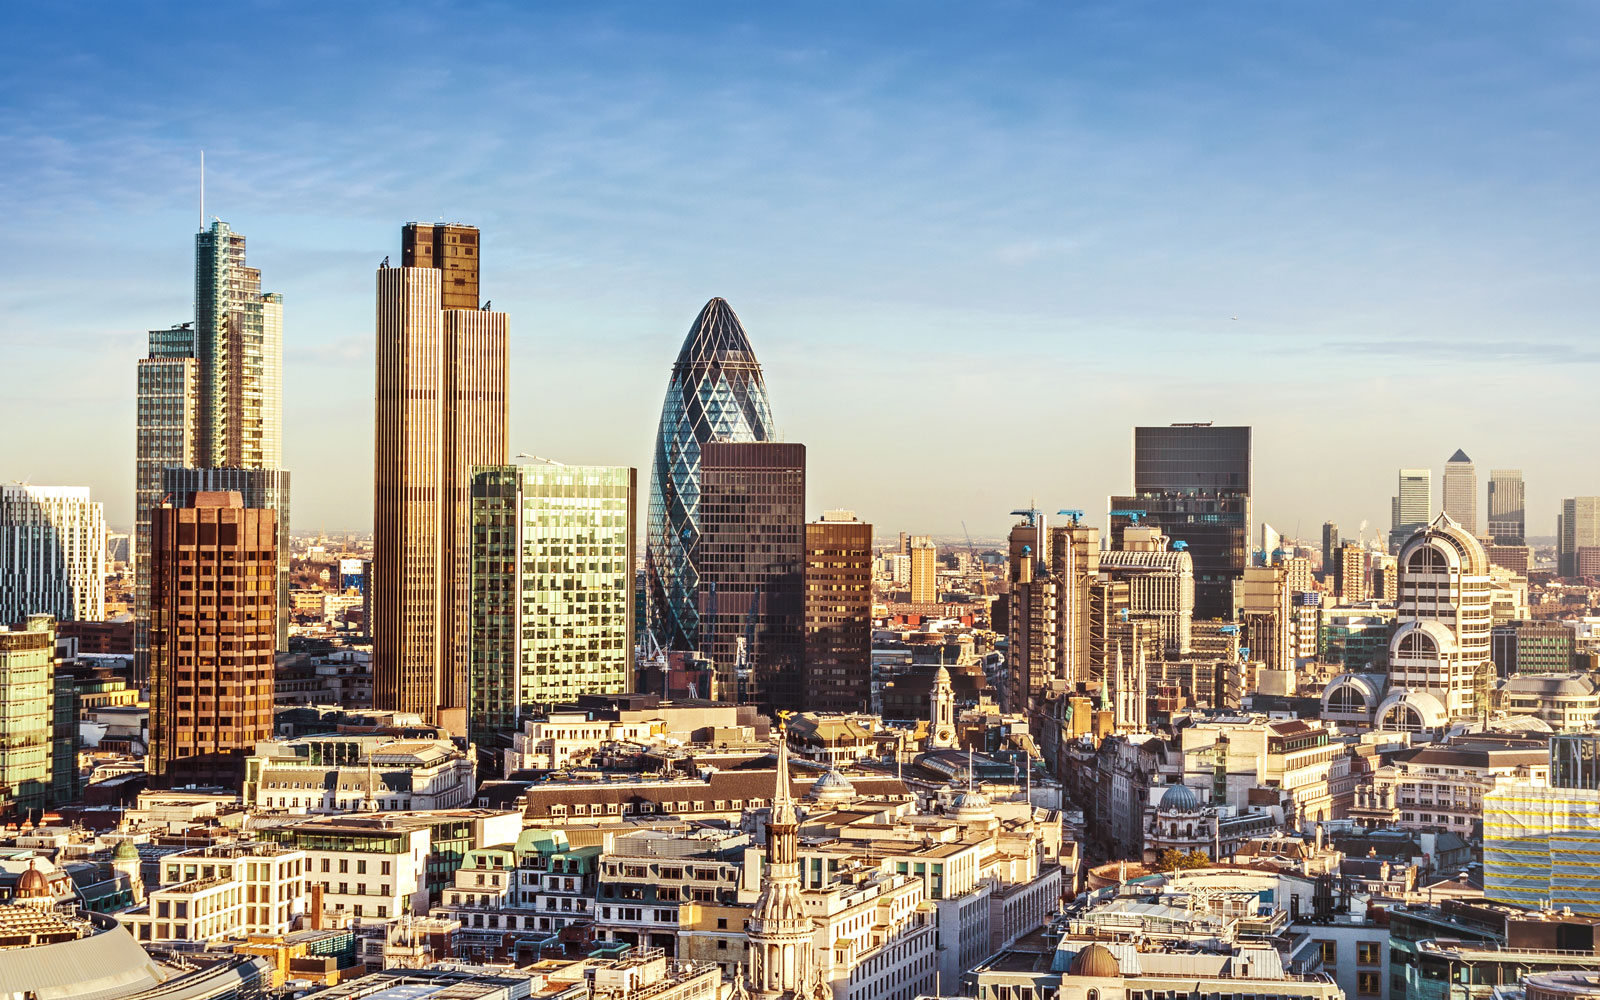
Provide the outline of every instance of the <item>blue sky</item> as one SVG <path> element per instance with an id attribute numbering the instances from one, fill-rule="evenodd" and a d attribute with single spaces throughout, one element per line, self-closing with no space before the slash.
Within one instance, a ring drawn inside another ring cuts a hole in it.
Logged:
<path id="1" fill-rule="evenodd" d="M 668 369 L 687 327 L 707 297 L 726 296 L 750 330 L 785 438 L 809 445 L 811 509 L 849 505 L 887 531 L 999 533 L 1016 505 L 1095 508 L 1129 483 L 1133 424 L 1205 419 L 1256 426 L 1257 518 L 1310 538 L 1324 518 L 1385 527 L 1398 466 L 1433 467 L 1462 446 L 1480 465 L 1526 469 L 1533 532 L 1550 532 L 1559 496 L 1600 493 L 1596 454 L 1600 199 L 1600 10 L 1583 4 L 956 4 L 65 5 L 13 11 L 0 44 L 0 347 L 9 375 L 0 408 L 0 478 L 92 485 L 116 524 L 131 519 L 134 366 L 147 329 L 190 317 L 198 150 L 207 150 L 207 210 L 245 234 L 266 288 L 285 295 L 286 444 L 298 529 L 370 525 L 373 270 L 410 219 L 467 221 L 484 228 L 484 295 L 512 316 L 513 449 L 580 463 L 647 464 Z"/>

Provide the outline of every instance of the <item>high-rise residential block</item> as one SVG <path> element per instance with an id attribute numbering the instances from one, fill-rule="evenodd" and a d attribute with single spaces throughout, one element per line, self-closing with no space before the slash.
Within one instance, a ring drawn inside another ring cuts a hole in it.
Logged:
<path id="1" fill-rule="evenodd" d="M 1526 543 L 1526 511 L 1525 486 L 1521 470 L 1493 469 L 1490 473 L 1487 498 L 1487 521 L 1489 538 L 1497 545 L 1520 546 Z"/>
<path id="2" fill-rule="evenodd" d="M 235 786 L 242 779 L 244 758 L 256 742 L 273 736 L 277 545 L 276 513 L 272 510 L 246 507 L 239 493 L 197 493 L 185 508 L 165 504 L 153 510 L 150 641 L 151 739 L 146 766 L 158 784 L 215 783 Z"/>
<path id="3" fill-rule="evenodd" d="M 646 560 L 646 618 L 651 640 L 663 650 L 705 650 L 699 619 L 702 602 L 699 567 L 702 449 L 710 442 L 767 442 L 777 437 L 761 369 L 740 320 L 725 300 L 713 297 L 700 312 L 687 335 L 673 365 L 654 446 L 649 499 Z"/>
<path id="4" fill-rule="evenodd" d="M 281 467 L 282 381 L 282 295 L 262 292 L 260 270 L 246 265 L 245 238 L 220 220 L 196 235 L 194 354 L 198 361 L 198 464 L 205 467 L 276 468 Z"/>
<path id="5" fill-rule="evenodd" d="M 1427 525 L 1432 517 L 1431 469 L 1401 469 L 1398 474 L 1398 490 L 1392 500 L 1391 515 L 1390 549 L 1395 550 L 1414 533 Z"/>
<path id="6" fill-rule="evenodd" d="M 1251 534 L 1251 427 L 1218 427 L 1207 424 L 1177 424 L 1165 427 L 1135 427 L 1133 495 L 1112 497 L 1110 522 L 1113 548 L 1121 548 L 1122 531 L 1130 524 L 1146 524 L 1158 528 L 1174 542 L 1183 542 L 1194 561 L 1196 618 L 1233 618 L 1239 602 L 1238 587 L 1248 564 Z"/>
<path id="7" fill-rule="evenodd" d="M 633 680 L 634 566 L 636 527 L 636 470 L 625 467 L 565 466 L 554 463 L 481 467 L 474 470 L 471 501 L 471 692 L 471 732 L 480 745 L 513 734 L 528 711 L 573 703 L 580 695 L 624 693 Z"/>
<path id="8" fill-rule="evenodd" d="M 1348 605 L 1368 600 L 1370 596 L 1368 573 L 1368 557 L 1365 548 L 1356 543 L 1346 543 L 1339 548 L 1336 566 L 1335 591 L 1341 603 Z"/>
<path id="9" fill-rule="evenodd" d="M 928 536 L 912 536 L 909 545 L 909 584 L 910 602 L 914 604 L 933 604 L 938 602 L 939 594 L 937 573 L 938 569 L 937 546 Z"/>
<path id="10" fill-rule="evenodd" d="M 36 614 L 47 614 L 62 620 L 98 621 L 104 619 L 106 534 L 103 505 L 90 499 L 89 488 L 0 484 L 0 622 L 18 622 Z"/>
<path id="11" fill-rule="evenodd" d="M 823 712 L 864 712 L 870 709 L 871 684 L 872 578 L 872 525 L 858 520 L 848 511 L 828 511 L 817 521 L 805 525 L 805 576 L 804 705 L 808 710 Z"/>
<path id="12" fill-rule="evenodd" d="M 710 441 L 701 453 L 699 514 L 700 538 L 697 562 L 700 576 L 698 617 L 701 627 L 701 651 L 714 662 L 722 698 L 781 708 L 801 705 L 804 649 L 805 501 L 805 445 L 787 443 Z"/>
<path id="13" fill-rule="evenodd" d="M 1580 559 L 1581 550 L 1587 548 L 1600 548 L 1600 496 L 1563 498 L 1558 521 L 1558 575 L 1565 577 L 1575 577 L 1581 575 Z"/>
<path id="14" fill-rule="evenodd" d="M 437 722 L 443 710 L 452 724 L 463 724 L 471 702 L 469 492 L 472 467 L 507 465 L 508 331 L 507 315 L 478 308 L 475 294 L 478 256 L 477 230 L 454 226 L 455 247 L 473 248 L 470 265 L 463 254 L 454 270 L 442 270 L 438 254 L 428 254 L 434 266 L 381 267 L 377 274 L 377 321 L 374 528 L 371 632 L 374 644 L 374 705 L 381 708 L 418 713 Z M 419 226 L 407 226 L 409 245 L 420 261 L 422 245 L 437 246 L 431 235 L 424 241 Z"/>
<path id="15" fill-rule="evenodd" d="M 51 616 L 33 615 L 9 628 L 0 621 L 0 699 L 0 730 L 5 734 L 0 743 L 0 809 L 18 816 L 56 804 L 51 793 L 55 775 L 55 635 Z M 76 768 L 75 756 L 69 763 Z"/>
<path id="16" fill-rule="evenodd" d="M 1463 528 L 1473 535 L 1478 535 L 1477 503 L 1478 482 L 1475 466 L 1463 450 L 1459 449 L 1447 460 L 1442 481 L 1443 510 Z"/>
<path id="17" fill-rule="evenodd" d="M 170 467 L 163 470 L 161 480 L 161 497 L 176 508 L 190 506 L 194 497 L 203 493 L 239 493 L 244 507 L 273 510 L 276 535 L 275 601 L 279 612 L 276 617 L 276 645 L 279 650 L 288 650 L 290 555 L 290 472 L 273 468 L 198 468 Z"/>

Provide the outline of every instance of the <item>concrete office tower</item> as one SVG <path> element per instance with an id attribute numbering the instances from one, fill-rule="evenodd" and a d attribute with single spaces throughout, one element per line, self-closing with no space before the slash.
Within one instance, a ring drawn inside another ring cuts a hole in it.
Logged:
<path id="1" fill-rule="evenodd" d="M 1389 548 L 1396 551 L 1413 533 L 1427 525 L 1432 516 L 1431 483 L 1431 469 L 1401 469 L 1398 475 L 1398 494 L 1392 498 Z"/>
<path id="2" fill-rule="evenodd" d="M 1525 489 L 1521 470 L 1493 469 L 1490 473 L 1487 497 L 1487 515 L 1488 535 L 1495 545 L 1512 546 L 1523 546 L 1526 540 Z"/>
<path id="3" fill-rule="evenodd" d="M 700 476 L 702 449 L 709 442 L 770 442 L 777 437 L 761 369 L 737 315 L 723 298 L 712 298 L 696 318 L 673 365 L 654 448 L 648 514 L 646 564 L 647 622 L 653 641 L 665 650 L 702 650 L 698 613 L 702 603 L 698 566 L 700 535 Z"/>
<path id="4" fill-rule="evenodd" d="M 56 487 L 9 484 L 0 486 L 0 622 L 20 622 L 35 614 L 48 614 L 60 620 L 97 621 L 104 620 L 106 534 L 103 505 L 91 499 L 87 487 Z"/>
<path id="5" fill-rule="evenodd" d="M 374 550 L 371 586 L 375 708 L 413 712 L 456 729 L 466 724 L 471 678 L 469 500 L 471 469 L 507 465 L 508 322 L 505 314 L 480 309 L 464 295 L 477 287 L 478 233 L 469 226 L 444 227 L 466 263 L 449 272 L 438 267 L 438 227 L 410 224 L 403 233 L 403 259 L 434 262 L 434 266 L 381 267 L 377 273 Z"/>
<path id="6" fill-rule="evenodd" d="M 870 707 L 871 686 L 872 576 L 872 525 L 856 519 L 850 510 L 825 511 L 819 520 L 805 525 L 805 607 L 804 705 L 808 710 L 822 712 L 867 712 Z"/>
<path id="7" fill-rule="evenodd" d="M 261 291 L 261 271 L 245 265 L 245 236 L 231 231 L 226 223 L 217 221 L 196 235 L 195 302 L 195 355 L 198 361 L 198 465 L 210 467 L 279 468 L 281 464 L 282 379 L 282 296 Z"/>
<path id="8" fill-rule="evenodd" d="M 1129 606 L 1127 581 L 1102 579 L 1099 528 L 1079 524 L 1074 516 L 1066 525 L 1047 527 L 1045 518 L 1034 512 L 1012 527 L 1009 540 L 1009 591 L 1007 597 L 1007 666 L 1000 693 L 1005 712 L 1040 714 L 1050 699 L 1091 680 L 1104 680 L 1113 654 L 1107 630 L 1109 622 Z"/>
<path id="9" fill-rule="evenodd" d="M 1101 553 L 1099 559 L 1100 572 L 1128 583 L 1128 607 L 1130 619 L 1146 621 L 1160 635 L 1162 649 L 1169 654 L 1187 655 L 1192 647 L 1192 625 L 1195 602 L 1195 583 L 1192 557 L 1186 549 L 1169 547 L 1169 541 L 1157 528 L 1142 526 L 1130 526 L 1123 531 L 1122 548 Z"/>
<path id="10" fill-rule="evenodd" d="M 1250 659 L 1260 662 L 1267 671 L 1288 672 L 1294 669 L 1292 650 L 1290 593 L 1286 568 L 1281 564 L 1271 566 L 1246 568 L 1243 585 L 1244 590 L 1242 612 L 1246 645 L 1250 651 Z M 1291 682 L 1281 693 L 1293 695 L 1295 691 Z"/>
<path id="11" fill-rule="evenodd" d="M 508 739 L 518 728 L 523 715 L 536 708 L 575 703 L 579 695 L 624 693 L 633 683 L 633 629 L 636 594 L 633 584 L 638 478 L 633 468 L 568 466 L 551 463 L 476 468 L 472 485 L 471 734 L 480 747 L 496 736 Z"/>
<path id="12" fill-rule="evenodd" d="M 0 692 L 0 724 L 6 737 L 0 741 L 0 810 L 21 818 L 30 810 L 41 810 L 56 803 L 50 793 L 55 780 L 55 625 L 50 615 L 33 615 L 9 628 L 0 620 Z M 66 721 L 75 728 L 76 718 Z M 75 767 L 75 756 L 67 761 Z"/>
<path id="13" fill-rule="evenodd" d="M 938 602 L 939 594 L 937 575 L 938 568 L 937 547 L 928 536 L 912 536 L 909 547 L 910 567 L 910 602 L 914 604 L 933 604 Z"/>
<path id="14" fill-rule="evenodd" d="M 1208 424 L 1176 424 L 1166 427 L 1135 427 L 1133 495 L 1110 498 L 1112 511 L 1143 511 L 1140 515 L 1114 514 L 1110 520 L 1113 548 L 1120 548 L 1123 529 L 1135 522 L 1159 528 L 1172 542 L 1184 542 L 1195 564 L 1195 618 L 1233 618 L 1239 602 L 1237 590 L 1248 562 L 1251 534 L 1251 429 L 1247 427 L 1215 427 Z"/>
<path id="15" fill-rule="evenodd" d="M 1442 481 L 1443 510 L 1464 529 L 1476 536 L 1478 532 L 1477 508 L 1478 480 L 1474 465 L 1463 450 L 1458 449 L 1446 463 Z"/>
<path id="16" fill-rule="evenodd" d="M 1322 526 L 1322 543 L 1321 547 L 1322 563 L 1321 571 L 1325 576 L 1336 572 L 1337 551 L 1340 545 L 1339 527 L 1335 522 L 1329 521 Z"/>
<path id="17" fill-rule="evenodd" d="M 1586 567 L 1580 563 L 1592 560 L 1582 560 L 1584 548 L 1600 550 L 1600 497 L 1591 496 L 1562 499 L 1558 522 L 1558 575 L 1565 577 L 1578 577 Z"/>
<path id="18" fill-rule="evenodd" d="M 700 650 L 714 662 L 722 699 L 762 704 L 768 708 L 792 708 L 802 704 L 805 607 L 805 445 L 783 443 L 708 441 L 702 448 L 700 468 L 700 545 L 698 550 Z"/>
<path id="19" fill-rule="evenodd" d="M 288 615 L 283 609 L 289 608 L 289 564 L 290 472 L 275 469 L 207 468 L 166 468 L 161 477 L 161 496 L 174 507 L 190 506 L 194 497 L 203 493 L 239 493 L 244 507 L 273 510 L 277 534 L 276 547 L 275 599 L 280 610 L 276 618 L 276 645 L 278 650 L 288 649 Z"/>
<path id="20" fill-rule="evenodd" d="M 151 743 L 146 765 L 157 784 L 169 786 L 193 782 L 236 787 L 243 777 L 244 759 L 257 742 L 273 735 L 276 552 L 277 530 L 275 511 L 246 507 L 239 493 L 197 493 L 185 508 L 164 504 L 153 511 L 150 643 L 151 689 Z"/>
<path id="21" fill-rule="evenodd" d="M 1406 540 L 1398 555 L 1399 579 L 1396 625 L 1389 637 L 1389 691 L 1374 717 L 1381 729 L 1406 731 L 1435 731 L 1451 722 L 1483 716 L 1489 711 L 1488 698 L 1494 673 L 1491 645 L 1492 610 L 1490 565 L 1481 543 L 1444 513 Z"/>

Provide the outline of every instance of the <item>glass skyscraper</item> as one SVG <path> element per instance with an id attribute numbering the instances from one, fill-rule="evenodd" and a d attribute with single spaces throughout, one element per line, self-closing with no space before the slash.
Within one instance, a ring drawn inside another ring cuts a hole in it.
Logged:
<path id="1" fill-rule="evenodd" d="M 775 440 L 776 432 L 761 370 L 739 319 L 726 301 L 713 297 L 696 318 L 674 363 L 656 440 L 650 488 L 646 561 L 647 626 L 662 649 L 696 650 L 700 647 L 698 550 L 700 539 L 700 467 L 702 446 L 710 441 L 759 442 Z"/>
<path id="2" fill-rule="evenodd" d="M 1195 583 L 1194 619 L 1233 618 L 1243 594 L 1239 589 L 1248 560 L 1251 529 L 1251 428 L 1238 426 L 1220 427 L 1205 424 L 1176 424 L 1165 427 L 1135 427 L 1133 495 L 1111 497 L 1112 514 L 1110 526 L 1114 548 L 1122 548 L 1123 531 L 1129 524 L 1140 523 L 1160 528 L 1171 540 L 1184 542 L 1193 560 Z"/>
<path id="3" fill-rule="evenodd" d="M 471 731 L 479 745 L 514 732 L 525 709 L 574 703 L 579 695 L 622 693 L 631 687 L 635 594 L 633 569 L 636 531 L 636 470 L 628 468 L 549 465 L 480 466 L 474 470 L 471 489 Z"/>

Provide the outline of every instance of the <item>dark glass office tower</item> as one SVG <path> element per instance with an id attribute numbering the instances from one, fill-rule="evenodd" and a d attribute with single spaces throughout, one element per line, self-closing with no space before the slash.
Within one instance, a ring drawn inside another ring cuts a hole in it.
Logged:
<path id="1" fill-rule="evenodd" d="M 1110 520 L 1114 548 L 1122 548 L 1123 529 L 1134 521 L 1159 527 L 1172 541 L 1185 543 L 1195 565 L 1195 619 L 1233 617 L 1238 602 L 1235 593 L 1248 563 L 1250 534 L 1251 427 L 1217 427 L 1206 424 L 1177 424 L 1166 427 L 1136 427 L 1134 438 L 1134 495 L 1110 498 L 1113 515 Z"/>
<path id="2" fill-rule="evenodd" d="M 850 511 L 829 511 L 820 520 L 806 525 L 805 608 L 805 707 L 815 712 L 866 712 L 870 709 L 872 625 L 872 525 L 855 519 Z"/>
<path id="3" fill-rule="evenodd" d="M 801 676 L 805 632 L 805 448 L 801 444 L 708 442 L 701 452 L 698 554 L 700 649 L 716 666 L 721 699 L 756 702 L 768 709 L 802 707 Z"/>
<path id="4" fill-rule="evenodd" d="M 698 554 L 702 531 L 700 516 L 702 448 L 709 442 L 766 442 L 777 437 L 762 373 L 740 320 L 725 300 L 714 297 L 701 311 L 684 341 L 672 369 L 655 444 L 649 496 L 645 589 L 648 628 L 662 649 L 706 651 L 698 619 L 700 581 Z"/>

